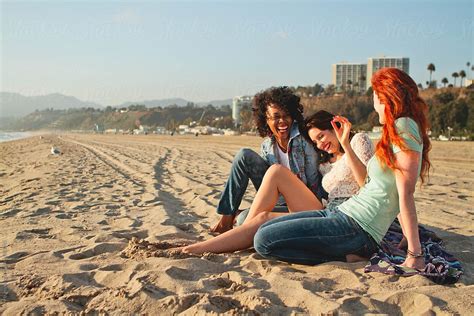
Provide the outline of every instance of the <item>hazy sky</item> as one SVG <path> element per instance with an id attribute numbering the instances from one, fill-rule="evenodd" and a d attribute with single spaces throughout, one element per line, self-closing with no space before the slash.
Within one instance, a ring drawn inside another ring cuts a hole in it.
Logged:
<path id="1" fill-rule="evenodd" d="M 127 101 L 180 97 L 197 102 L 228 98 L 238 95 L 251 94 L 273 85 L 312 85 L 317 82 L 327 84 L 331 82 L 331 64 L 343 61 L 354 62 L 367 62 L 367 57 L 388 56 L 410 57 L 410 75 L 418 82 L 426 82 L 429 77 L 426 67 L 431 61 L 436 65 L 435 80 L 446 76 L 452 82 L 452 72 L 467 69 L 466 62 L 474 63 L 473 46 L 474 14 L 473 1 L 347 1 L 259 1 L 181 1 L 177 2 L 61 1 L 10 1 L 1 3 L 1 91 L 17 92 L 26 95 L 40 95 L 57 92 L 106 105 L 114 105 Z"/>

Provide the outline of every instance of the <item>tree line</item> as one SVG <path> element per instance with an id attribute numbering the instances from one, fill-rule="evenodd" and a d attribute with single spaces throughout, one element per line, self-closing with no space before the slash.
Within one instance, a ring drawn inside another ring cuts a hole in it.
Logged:
<path id="1" fill-rule="evenodd" d="M 189 102 L 185 107 L 174 105 L 166 107 L 160 107 L 148 108 L 144 105 L 136 104 L 120 109 L 109 107 L 102 109 L 88 108 L 60 110 L 48 109 L 41 111 L 36 111 L 20 119 L 11 121 L 3 128 L 15 130 L 57 129 L 66 130 L 93 130 L 96 124 L 106 129 L 112 128 L 130 130 L 137 128 L 141 125 L 146 125 L 153 129 L 160 125 L 171 131 L 176 130 L 179 125 L 205 125 L 223 129 L 235 127 L 232 118 L 232 110 L 230 105 L 216 107 L 212 105 L 198 106 Z M 429 107 L 429 113 L 432 135 L 449 134 L 463 136 L 474 136 L 474 90 L 470 88 L 453 88 L 424 89 L 419 92 Z M 352 122 L 355 129 L 362 130 L 371 130 L 373 126 L 379 125 L 378 118 L 373 108 L 372 92 L 370 88 L 366 93 L 347 92 L 343 94 L 334 94 L 331 86 L 316 85 L 304 87 L 293 87 L 294 91 L 301 96 L 301 102 L 304 106 L 305 116 L 323 109 L 332 113 L 346 116 Z M 255 131 L 251 106 L 247 105 L 242 108 L 240 113 L 242 123 L 240 131 Z"/>

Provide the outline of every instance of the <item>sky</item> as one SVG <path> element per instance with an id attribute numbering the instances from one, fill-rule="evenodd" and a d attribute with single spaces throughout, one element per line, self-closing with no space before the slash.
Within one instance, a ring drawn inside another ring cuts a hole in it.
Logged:
<path id="1" fill-rule="evenodd" d="M 1 1 L 1 70 L 0 91 L 20 93 L 27 96 L 60 93 L 105 105 L 117 105 L 124 102 L 180 97 L 195 102 L 226 99 L 239 95 L 252 95 L 268 87 L 280 85 L 299 86 L 331 83 L 331 65 L 342 61 L 366 63 L 369 57 L 410 57 L 410 75 L 419 83 L 429 80 L 427 65 L 434 62 L 436 69 L 432 77 L 440 82 L 444 76 L 453 82 L 452 73 L 464 69 L 472 77 L 465 64 L 469 61 L 474 64 L 474 1 L 337 1 L 330 1 L 132 1 Z"/>

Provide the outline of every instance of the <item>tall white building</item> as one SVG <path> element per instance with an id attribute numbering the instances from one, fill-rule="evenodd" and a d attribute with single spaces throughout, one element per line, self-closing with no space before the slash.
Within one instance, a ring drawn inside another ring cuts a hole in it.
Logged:
<path id="1" fill-rule="evenodd" d="M 377 71 L 382 68 L 388 67 L 397 68 L 409 74 L 409 58 L 403 57 L 380 57 L 376 58 L 368 58 L 367 69 L 367 81 L 366 90 L 371 86 L 371 79 L 373 74 Z"/>
<path id="2" fill-rule="evenodd" d="M 233 98 L 232 105 L 232 117 L 234 121 L 234 126 L 237 127 L 241 125 L 241 120 L 240 113 L 242 106 L 247 105 L 251 105 L 253 96 L 237 96 Z"/>
<path id="3" fill-rule="evenodd" d="M 360 92 L 364 92 L 366 89 L 367 64 L 357 63 L 340 63 L 332 65 L 332 83 L 336 88 L 338 90 L 354 90 Z"/>

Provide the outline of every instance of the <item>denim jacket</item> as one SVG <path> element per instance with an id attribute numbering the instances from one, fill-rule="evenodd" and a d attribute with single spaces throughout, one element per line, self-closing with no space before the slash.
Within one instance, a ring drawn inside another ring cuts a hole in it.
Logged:
<path id="1" fill-rule="evenodd" d="M 292 172 L 297 175 L 300 180 L 321 200 L 323 198 L 327 199 L 327 194 L 322 187 L 321 183 L 322 177 L 319 171 L 319 161 L 317 153 L 314 148 L 300 133 L 297 122 L 294 122 L 291 127 L 290 134 L 290 138 L 288 146 L 289 164 Z M 280 163 L 278 159 L 275 136 L 271 136 L 264 139 L 261 145 L 261 157 L 270 165 Z"/>

